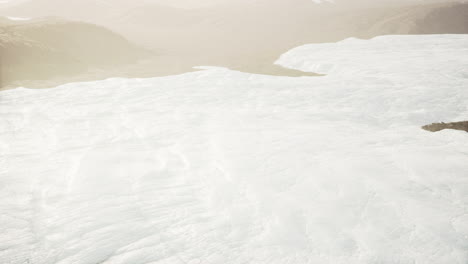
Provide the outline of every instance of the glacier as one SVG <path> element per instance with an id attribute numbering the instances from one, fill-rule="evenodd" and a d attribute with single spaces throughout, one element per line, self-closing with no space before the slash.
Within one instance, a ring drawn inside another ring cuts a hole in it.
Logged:
<path id="1" fill-rule="evenodd" d="M 370 40 L 350 39 L 335 43 L 305 45 L 285 53 L 276 63 L 285 67 L 326 74 L 322 77 L 290 77 L 249 74 L 218 67 L 206 67 L 201 71 L 172 76 L 141 79 L 112 78 L 107 80 L 67 84 L 48 89 L 19 88 L 0 92 L 0 262 L 11 264 L 75 264 L 282 263 L 395 263 L 402 264 L 429 263 L 466 264 L 468 260 L 468 135 L 461 131 L 426 132 L 419 127 L 432 122 L 466 120 L 468 116 L 468 35 L 428 35 L 424 36 L 382 36 Z"/>

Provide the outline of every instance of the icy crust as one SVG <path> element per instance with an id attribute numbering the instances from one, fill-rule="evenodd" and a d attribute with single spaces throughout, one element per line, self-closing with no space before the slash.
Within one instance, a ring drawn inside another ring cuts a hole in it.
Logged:
<path id="1" fill-rule="evenodd" d="M 46 90 L 16 89 L 0 92 L 0 263 L 114 264 L 241 263 L 396 263 L 431 263 L 464 264 L 468 262 L 468 134 L 460 131 L 445 131 L 435 134 L 419 129 L 422 124 L 462 119 L 468 117 L 467 36 L 394 36 L 301 47 L 286 54 L 279 61 L 282 65 L 327 73 L 326 77 L 291 78 L 254 75 L 217 68 L 176 76 L 147 79 L 110 79 L 103 81 L 69 84 Z"/>
<path id="2" fill-rule="evenodd" d="M 350 38 L 337 43 L 305 45 L 294 49 L 281 56 L 276 63 L 287 67 L 301 70 L 333 75 L 363 75 L 375 77 L 387 76 L 394 74 L 401 78 L 417 81 L 414 75 L 422 75 L 436 79 L 442 74 L 448 74 L 453 77 L 463 79 L 468 78 L 468 74 L 466 70 L 468 53 L 467 35 L 409 35 L 404 36 L 383 36 L 374 38 L 370 40 L 365 40 Z M 462 56 L 451 63 L 452 57 Z"/>

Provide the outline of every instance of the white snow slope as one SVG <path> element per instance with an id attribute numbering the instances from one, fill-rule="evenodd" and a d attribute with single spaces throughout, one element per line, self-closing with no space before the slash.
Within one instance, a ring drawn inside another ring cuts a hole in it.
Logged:
<path id="1" fill-rule="evenodd" d="M 7 19 L 15 21 L 24 21 L 31 20 L 31 18 L 21 17 L 6 17 Z"/>
<path id="2" fill-rule="evenodd" d="M 366 40 L 348 40 L 334 44 L 307 45 L 288 52 L 277 62 L 285 66 L 329 74 L 324 77 L 293 78 L 255 75 L 218 68 L 175 76 L 146 79 L 110 79 L 102 81 L 69 84 L 47 90 L 17 89 L 0 92 L 0 263 L 118 264 L 293 263 L 313 263 L 468 264 L 468 134 L 460 131 L 425 132 L 419 126 L 436 121 L 454 121 L 468 119 L 468 35 L 435 35 L 430 36 L 389 36 Z"/>

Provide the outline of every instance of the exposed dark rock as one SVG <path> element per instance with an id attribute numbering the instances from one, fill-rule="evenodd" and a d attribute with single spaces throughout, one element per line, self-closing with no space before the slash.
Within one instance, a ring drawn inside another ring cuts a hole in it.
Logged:
<path id="1" fill-rule="evenodd" d="M 443 123 L 435 123 L 421 127 L 425 130 L 433 132 L 437 132 L 445 129 L 449 129 L 460 130 L 468 132 L 468 121 L 464 121 L 460 122 L 456 122 L 448 123 L 441 122 Z"/>

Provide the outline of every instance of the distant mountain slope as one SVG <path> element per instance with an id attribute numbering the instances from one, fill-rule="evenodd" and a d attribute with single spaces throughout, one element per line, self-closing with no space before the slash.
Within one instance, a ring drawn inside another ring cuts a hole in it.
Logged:
<path id="1" fill-rule="evenodd" d="M 210 7 L 191 9 L 176 8 L 156 3 L 167 3 L 167 1 L 141 0 L 24 0 L 15 5 L 0 6 L 0 15 L 19 17 L 33 17 L 56 16 L 103 25 L 115 31 L 127 35 L 133 39 L 154 48 L 163 50 L 168 48 L 163 41 L 169 39 L 195 41 L 194 46 L 206 46 L 209 42 L 220 41 L 216 44 L 225 44 L 219 38 L 229 43 L 234 38 L 251 37 L 250 41 L 255 42 L 265 40 L 265 35 L 272 37 L 273 42 L 279 38 L 301 43 L 308 41 L 328 42 L 355 36 L 374 36 L 388 34 L 458 33 L 468 33 L 468 1 L 455 1 L 451 2 L 436 0 L 384 0 L 380 1 L 362 0 L 335 0 L 325 1 L 297 0 L 215 1 L 219 4 Z"/>
<path id="2" fill-rule="evenodd" d="M 104 69 L 118 65 L 134 62 L 144 55 L 143 49 L 138 48 L 119 35 L 101 27 L 80 22 L 73 22 L 52 18 L 28 21 L 18 22 L 4 19 L 0 20 L 0 46 L 2 69 L 2 82 L 3 86 L 18 80 L 48 79 L 54 77 L 74 75 L 93 69 Z"/>
<path id="3" fill-rule="evenodd" d="M 350 28 L 349 31 L 356 37 L 370 38 L 381 35 L 400 34 L 468 34 L 468 3 L 450 3 L 448 4 L 429 4 L 388 9 L 366 9 L 361 11 L 356 14 L 348 14 L 343 16 Z"/>
<path id="4" fill-rule="evenodd" d="M 11 4 L 2 9 L 0 5 L 0 15 L 9 16 L 37 17 L 52 16 L 58 16 L 69 19 L 91 22 L 89 21 L 95 22 L 97 18 L 113 13 L 113 10 L 121 11 L 127 8 L 127 4 L 131 4 L 131 1 L 119 0 L 106 1 L 94 0 L 26 0 L 14 5 Z"/>
<path id="5" fill-rule="evenodd" d="M 270 64 L 281 54 L 294 47 L 308 43 L 334 42 L 351 37 L 369 38 L 381 35 L 396 34 L 425 34 L 468 33 L 468 4 L 458 3 L 427 4 L 379 8 L 356 9 L 351 11 L 341 8 L 334 8 L 333 4 L 315 4 L 310 1 L 296 0 L 288 4 L 282 0 L 260 1 L 250 5 L 233 5 L 222 7 L 187 10 L 156 6 L 137 6 L 111 19 L 107 26 L 135 41 L 163 53 L 193 57 L 197 65 L 209 64 L 227 66 L 233 68 L 259 68 L 255 65 Z"/>

